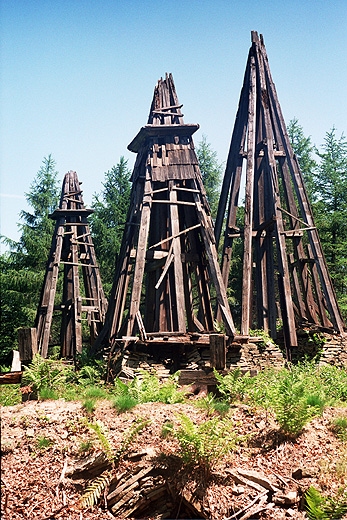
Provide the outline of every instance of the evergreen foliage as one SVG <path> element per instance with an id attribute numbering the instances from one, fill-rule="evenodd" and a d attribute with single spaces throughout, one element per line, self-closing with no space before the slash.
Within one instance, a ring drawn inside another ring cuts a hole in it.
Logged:
<path id="1" fill-rule="evenodd" d="M 202 136 L 202 140 L 198 144 L 196 151 L 197 156 L 204 186 L 206 191 L 207 199 L 210 205 L 212 218 L 216 217 L 218 206 L 223 165 L 218 162 L 217 153 L 212 149 L 211 144 L 207 142 L 206 136 Z"/>
<path id="2" fill-rule="evenodd" d="M 321 160 L 320 164 L 314 179 L 316 188 L 316 201 L 313 208 L 315 218 L 323 248 L 340 306 L 346 320 L 347 317 L 347 193 L 347 141 L 343 133 L 339 139 L 336 134 L 336 129 L 332 128 L 331 132 L 327 132 L 323 146 L 323 151 L 317 153 Z"/>
<path id="3" fill-rule="evenodd" d="M 10 251 L 0 256 L 1 280 L 1 309 L 2 313 L 0 343 L 0 362 L 9 362 L 9 356 L 11 351 L 17 347 L 17 328 L 33 326 L 46 264 L 50 248 L 54 226 L 54 221 L 49 218 L 49 214 L 55 209 L 58 203 L 59 191 L 57 181 L 57 173 L 54 159 L 50 155 L 44 158 L 42 165 L 31 185 L 30 190 L 26 195 L 27 202 L 32 207 L 32 212 L 21 211 L 20 216 L 22 222 L 19 226 L 21 231 L 20 241 L 15 242 L 4 237 L 1 239 L 9 246 Z"/>
<path id="4" fill-rule="evenodd" d="M 311 140 L 311 137 L 305 137 L 302 126 L 299 124 L 298 119 L 294 118 L 289 123 L 287 128 L 290 141 L 294 152 L 297 158 L 304 180 L 308 195 L 311 202 L 315 200 L 315 186 L 314 177 L 317 167 L 317 163 L 313 156 L 315 152 L 315 148 Z"/>
<path id="5" fill-rule="evenodd" d="M 94 194 L 92 206 L 94 211 L 90 218 L 91 230 L 94 244 L 104 288 L 106 295 L 110 292 L 113 281 L 115 267 L 121 245 L 122 238 L 127 216 L 130 198 L 131 185 L 130 180 L 131 172 L 128 166 L 128 161 L 122 156 L 118 164 L 105 173 L 105 181 L 103 184 L 103 191 L 99 194 Z"/>

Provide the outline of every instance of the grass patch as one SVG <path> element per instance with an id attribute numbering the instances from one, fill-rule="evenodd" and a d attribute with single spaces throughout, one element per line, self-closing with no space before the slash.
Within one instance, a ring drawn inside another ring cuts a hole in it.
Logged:
<path id="1" fill-rule="evenodd" d="M 336 436 L 343 442 L 347 442 L 347 416 L 341 416 L 336 418 L 332 421 L 331 428 L 331 429 Z"/>
<path id="2" fill-rule="evenodd" d="M 20 385 L 18 384 L 14 384 L 12 385 L 1 385 L 0 388 L 0 405 L 3 406 L 13 406 L 22 402 L 22 395 L 20 391 Z"/>
<path id="3" fill-rule="evenodd" d="M 82 404 L 82 408 L 85 410 L 88 415 L 92 415 L 94 412 L 96 407 L 96 403 L 95 399 L 85 399 Z"/>
<path id="4" fill-rule="evenodd" d="M 117 410 L 118 413 L 122 413 L 127 411 L 135 407 L 138 403 L 137 399 L 130 395 L 125 393 L 126 394 L 120 394 L 115 396 L 112 400 L 113 407 Z"/>

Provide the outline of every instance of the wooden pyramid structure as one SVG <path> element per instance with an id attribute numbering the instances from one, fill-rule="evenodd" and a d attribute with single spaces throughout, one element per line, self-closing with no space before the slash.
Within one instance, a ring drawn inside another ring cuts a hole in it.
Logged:
<path id="1" fill-rule="evenodd" d="M 213 302 L 214 298 L 221 313 L 221 320 L 229 337 L 233 337 L 235 331 L 219 267 L 212 222 L 192 137 L 199 126 L 185 123 L 171 74 L 159 80 L 156 86 L 147 125 L 142 128 L 127 148 L 137 154 L 132 177 L 132 188 L 130 206 L 105 326 L 96 343 L 96 350 L 101 342 L 120 349 L 126 344 L 139 341 L 146 345 L 171 342 L 182 345 L 192 342 L 209 341 L 209 334 L 215 332 Z"/>
<path id="2" fill-rule="evenodd" d="M 35 325 L 37 332 L 38 350 L 43 357 L 47 357 L 48 349 L 51 339 L 53 316 L 57 314 L 61 316 L 60 338 L 61 358 L 73 358 L 77 353 L 82 353 L 82 321 L 86 321 L 88 325 L 90 334 L 90 341 L 93 342 L 103 325 L 107 307 L 87 218 L 94 211 L 85 208 L 82 197 L 82 193 L 76 172 L 70 170 L 64 177 L 59 208 L 50 216 L 56 223 L 38 310 Z M 58 301 L 57 287 L 59 277 L 62 278 L 62 300 Z"/>
<path id="3" fill-rule="evenodd" d="M 285 344 L 288 352 L 297 345 L 297 329 L 305 324 L 332 329 L 341 335 L 344 326 L 330 278 L 297 159 L 292 150 L 272 77 L 262 36 L 252 31 L 252 45 L 250 49 L 224 178 L 215 230 L 216 239 L 218 244 L 226 218 L 221 270 L 224 282 L 227 287 L 235 238 L 243 240 L 243 263 L 241 315 L 241 335 L 249 335 L 249 329 L 266 329 L 276 339 L 276 326 L 282 322 Z M 244 213 L 244 224 L 238 227 L 237 216 L 238 202 L 243 168 L 246 173 Z"/>

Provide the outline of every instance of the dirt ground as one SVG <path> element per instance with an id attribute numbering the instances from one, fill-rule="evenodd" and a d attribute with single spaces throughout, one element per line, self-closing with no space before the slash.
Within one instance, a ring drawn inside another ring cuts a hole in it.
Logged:
<path id="1" fill-rule="evenodd" d="M 176 440 L 162 435 L 163 424 L 177 421 L 177 413 L 184 413 L 197 423 L 207 420 L 206 412 L 192 404 L 174 404 L 148 403 L 137 406 L 129 412 L 118 414 L 108 401 L 99 401 L 92 416 L 87 417 L 80 402 L 57 401 L 31 401 L 11 407 L 3 407 L 1 411 L 1 439 L 2 461 L 1 465 L 2 515 L 3 520 L 35 519 L 40 520 L 63 519 L 67 520 L 125 518 L 140 518 L 124 511 L 121 516 L 113 515 L 103 499 L 98 507 L 81 509 L 79 501 L 88 480 L 70 478 L 68 469 L 85 456 L 96 455 L 101 449 L 98 439 L 85 422 L 101 421 L 112 446 L 117 450 L 125 433 L 138 417 L 149 419 L 149 423 L 132 444 L 130 450 L 115 470 L 114 478 L 119 481 L 125 475 L 136 473 L 139 459 L 145 454 L 142 464 L 151 464 L 164 453 L 168 462 L 166 475 L 168 490 L 175 490 L 167 500 L 167 511 L 174 512 L 172 518 L 207 518 L 216 520 L 260 518 L 265 519 L 306 518 L 303 508 L 303 494 L 312 484 L 327 496 L 335 496 L 339 488 L 347 486 L 347 446 L 332 433 L 331 424 L 333 418 L 347 415 L 346 409 L 328 408 L 321 417 L 313 420 L 296 440 L 283 439 L 273 418 L 262 411 L 243 405 L 232 408 L 230 412 L 238 435 L 247 435 L 248 442 L 238 446 L 230 455 L 218 462 L 208 483 L 198 470 L 188 471 L 178 464 L 179 447 Z M 169 518 L 168 514 L 159 513 L 149 502 L 146 518 Z"/>

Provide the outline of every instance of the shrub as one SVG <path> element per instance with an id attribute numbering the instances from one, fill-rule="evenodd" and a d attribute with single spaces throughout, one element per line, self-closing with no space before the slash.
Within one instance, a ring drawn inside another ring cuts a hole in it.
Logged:
<path id="1" fill-rule="evenodd" d="M 56 400 L 58 399 L 58 395 L 56 391 L 52 388 L 44 387 L 42 388 L 41 388 L 38 395 L 41 400 Z"/>
<path id="2" fill-rule="evenodd" d="M 22 400 L 22 395 L 20 391 L 20 385 L 18 384 L 14 384 L 12 385 L 2 385 L 0 395 L 0 405 L 3 406 L 12 406 L 16 404 L 19 404 Z"/>
<path id="3" fill-rule="evenodd" d="M 96 401 L 93 399 L 85 399 L 82 405 L 83 408 L 89 416 L 90 415 L 95 411 L 96 404 Z"/>
<path id="4" fill-rule="evenodd" d="M 296 366 L 289 370 L 281 371 L 281 376 L 275 394 L 275 401 L 273 405 L 277 421 L 284 432 L 293 435 L 298 435 L 306 424 L 314 417 L 322 414 L 326 403 L 326 399 L 323 391 L 319 386 L 317 379 L 311 372 L 311 367 L 308 369 L 302 366 Z"/>
<path id="5" fill-rule="evenodd" d="M 135 407 L 138 403 L 137 399 L 136 399 L 129 394 L 125 393 L 123 394 L 119 394 L 114 397 L 112 401 L 114 407 L 117 411 L 118 413 L 122 413 L 131 409 Z"/>
<path id="6" fill-rule="evenodd" d="M 157 376 L 143 370 L 140 377 L 135 377 L 132 381 L 125 383 L 116 377 L 114 384 L 114 395 L 113 404 L 119 412 L 131 409 L 139 403 L 154 402 L 161 402 L 171 404 L 184 401 L 184 394 L 178 388 L 178 378 L 177 373 L 170 377 L 168 381 L 161 383 Z"/>
<path id="7" fill-rule="evenodd" d="M 330 365 L 326 365 L 317 369 L 317 376 L 324 387 L 326 394 L 335 402 L 347 402 L 347 369 L 334 366 Z"/>

